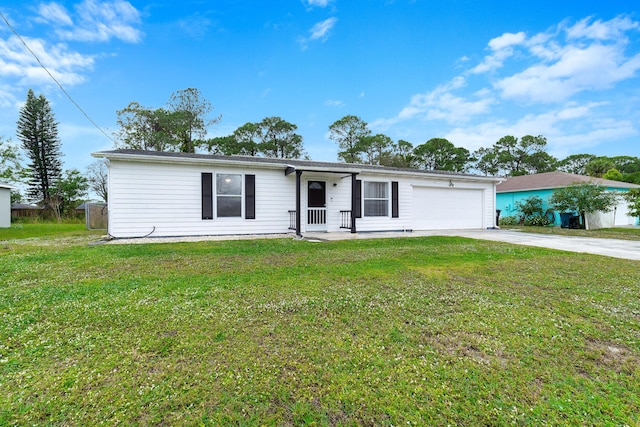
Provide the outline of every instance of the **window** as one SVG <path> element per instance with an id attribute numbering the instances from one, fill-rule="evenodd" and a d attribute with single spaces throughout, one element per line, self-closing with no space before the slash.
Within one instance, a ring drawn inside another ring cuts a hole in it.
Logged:
<path id="1" fill-rule="evenodd" d="M 216 177 L 216 203 L 217 217 L 240 217 L 242 213 L 242 176 L 234 174 L 218 174 Z"/>
<path id="2" fill-rule="evenodd" d="M 388 216 L 389 197 L 388 194 L 388 182 L 369 182 L 365 181 L 364 184 L 363 200 L 364 208 L 363 213 L 365 217 L 382 216 Z"/>

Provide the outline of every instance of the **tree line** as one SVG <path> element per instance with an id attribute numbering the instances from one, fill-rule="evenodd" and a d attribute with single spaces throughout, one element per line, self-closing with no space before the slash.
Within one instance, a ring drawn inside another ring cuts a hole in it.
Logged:
<path id="1" fill-rule="evenodd" d="M 494 176 L 514 176 L 547 172 L 558 170 L 578 174 L 640 184 L 640 158 L 629 156 L 606 157 L 589 154 L 575 154 L 559 160 L 546 152 L 547 140 L 543 135 L 505 136 L 489 147 L 483 147 L 473 152 L 458 146 L 444 138 L 432 138 L 418 146 L 406 140 L 393 141 L 389 136 L 371 131 L 368 124 L 358 116 L 346 115 L 329 126 L 329 137 L 339 148 L 337 160 L 350 163 L 480 174 Z M 119 147 L 148 150 L 192 152 L 199 150 L 214 154 L 256 156 L 283 158 L 308 158 L 303 146 L 303 138 L 297 131 L 297 126 L 279 117 L 265 117 L 262 121 L 245 123 L 229 135 L 206 139 L 207 126 L 220 122 L 220 116 L 208 120 L 207 115 L 212 109 L 211 103 L 202 97 L 197 89 L 190 88 L 172 94 L 166 106 L 158 109 L 145 108 L 134 102 L 124 109 L 117 112 L 119 129 L 117 133 Z"/>
<path id="2" fill-rule="evenodd" d="M 354 115 L 346 115 L 330 125 L 328 131 L 329 138 L 338 146 L 338 161 L 392 167 L 479 174 L 491 176 L 515 176 L 560 170 L 566 172 L 640 184 L 640 158 L 629 156 L 606 157 L 589 154 L 574 154 L 560 160 L 546 152 L 547 140 L 543 135 L 504 136 L 492 145 L 472 152 L 443 138 L 432 138 L 417 146 L 406 140 L 395 140 L 381 133 L 374 134 L 364 120 Z M 213 154 L 255 156 L 279 158 L 308 158 L 296 125 L 276 116 L 266 117 L 258 122 L 247 122 L 228 135 L 207 138 L 207 129 L 221 121 L 221 115 L 211 117 L 213 106 L 198 89 L 188 88 L 171 94 L 165 106 L 158 108 L 144 107 L 136 101 L 116 112 L 118 129 L 114 132 L 115 148 L 193 153 L 206 152 Z M 91 188 L 102 200 L 107 201 L 106 166 L 101 160 L 92 163 L 84 173 L 74 169 L 62 171 L 61 148 L 55 117 L 48 101 L 43 95 L 36 96 L 30 88 L 25 105 L 21 108 L 17 125 L 17 136 L 21 143 L 19 148 L 0 136 L 0 179 L 27 185 L 26 198 L 49 210 L 59 217 L 69 211 L 73 202 L 83 199 Z M 12 193 L 12 200 L 19 201 L 23 196 L 19 193 Z M 22 166 L 22 151 L 28 159 L 28 165 Z"/>
<path id="3" fill-rule="evenodd" d="M 25 103 L 20 110 L 15 132 L 21 144 L 17 145 L 10 140 L 0 136 L 0 180 L 15 184 L 24 184 L 27 190 L 24 195 L 19 191 L 11 191 L 11 203 L 21 202 L 25 199 L 34 203 L 43 208 L 44 216 L 53 216 L 58 219 L 69 215 L 87 195 L 90 188 L 106 201 L 106 165 L 97 163 L 90 165 L 85 174 L 76 169 L 63 170 L 61 143 L 58 133 L 58 124 L 49 102 L 43 94 L 37 95 L 29 88 Z M 23 165 L 25 156 L 27 163 Z"/>

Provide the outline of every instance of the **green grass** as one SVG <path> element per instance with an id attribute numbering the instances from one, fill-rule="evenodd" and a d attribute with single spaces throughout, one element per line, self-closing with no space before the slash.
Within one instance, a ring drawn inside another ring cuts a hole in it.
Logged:
<path id="1" fill-rule="evenodd" d="M 318 243 L 286 239 L 139 245 L 85 245 L 97 236 L 67 231 L 54 238 L 18 240 L 0 230 L 0 425 L 512 425 L 636 425 L 640 424 L 640 266 L 638 262 L 449 237 L 382 239 Z"/>
<path id="2" fill-rule="evenodd" d="M 32 223 L 14 223 L 8 228 L 0 228 L 0 243 L 6 243 L 9 241 L 27 239 L 38 239 L 42 244 L 49 242 L 43 238 L 59 238 L 63 237 L 70 238 L 89 236 L 99 236 L 105 234 L 104 230 L 87 231 L 86 226 L 84 222 L 74 222 L 60 223 L 48 221 L 48 222 L 37 221 Z M 28 242 L 20 242 L 23 244 Z"/>
<path id="3" fill-rule="evenodd" d="M 526 232 L 542 234 L 564 235 L 571 236 L 617 239 L 630 240 L 640 240 L 640 227 L 622 227 L 591 230 L 575 229 L 567 229 L 555 226 L 556 227 L 520 226 L 501 226 L 502 229 L 517 229 Z"/>

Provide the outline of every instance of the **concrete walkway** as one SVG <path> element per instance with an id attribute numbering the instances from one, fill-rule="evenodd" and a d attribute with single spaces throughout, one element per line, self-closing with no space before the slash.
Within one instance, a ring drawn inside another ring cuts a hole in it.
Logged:
<path id="1" fill-rule="evenodd" d="M 441 230 L 406 232 L 374 232 L 370 233 L 364 232 L 352 234 L 346 232 L 332 233 L 303 233 L 304 237 L 309 240 L 336 240 L 407 237 L 430 236 L 456 236 L 476 239 L 498 241 L 514 244 L 547 248 L 580 253 L 586 253 L 632 260 L 640 260 L 640 241 L 553 235 L 530 233 L 513 230 L 490 229 L 492 230 Z"/>

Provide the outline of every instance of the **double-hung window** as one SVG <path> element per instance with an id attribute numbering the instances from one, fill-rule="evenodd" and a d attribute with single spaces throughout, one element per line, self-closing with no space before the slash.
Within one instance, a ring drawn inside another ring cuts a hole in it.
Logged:
<path id="1" fill-rule="evenodd" d="M 389 197 L 388 182 L 377 182 L 363 181 L 363 213 L 365 217 L 388 216 L 389 206 Z"/>
<path id="2" fill-rule="evenodd" d="M 217 217 L 241 217 L 242 213 L 242 175 L 238 174 L 216 174 L 216 205 Z"/>

